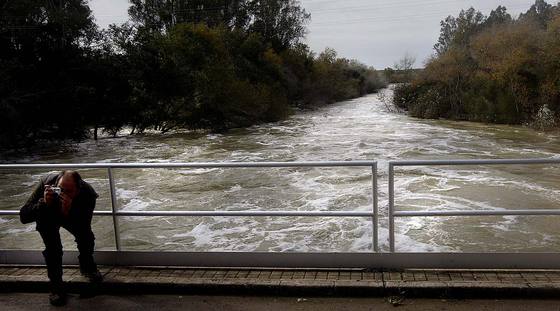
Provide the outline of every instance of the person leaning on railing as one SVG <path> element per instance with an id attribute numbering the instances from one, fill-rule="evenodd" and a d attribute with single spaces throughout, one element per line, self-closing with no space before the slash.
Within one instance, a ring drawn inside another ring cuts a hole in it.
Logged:
<path id="1" fill-rule="evenodd" d="M 98 269 L 93 257 L 95 237 L 91 228 L 91 222 L 96 201 L 98 195 L 92 187 L 82 179 L 77 171 L 64 171 L 57 174 L 50 174 L 43 177 L 26 203 L 20 210 L 20 219 L 23 224 L 36 222 L 36 229 L 40 234 L 45 245 L 43 253 L 47 267 L 47 272 L 50 283 L 50 291 L 49 302 L 54 305 L 64 305 L 66 301 L 66 294 L 62 277 L 63 272 L 62 265 L 62 245 L 59 231 L 62 226 L 74 236 L 79 252 L 79 257 L 80 272 L 93 283 L 101 282 L 103 278 Z"/>

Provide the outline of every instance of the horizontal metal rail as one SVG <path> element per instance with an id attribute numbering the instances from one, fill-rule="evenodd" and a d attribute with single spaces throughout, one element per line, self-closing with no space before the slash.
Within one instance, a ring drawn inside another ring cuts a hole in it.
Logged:
<path id="1" fill-rule="evenodd" d="M 156 217 L 160 216 L 195 217 L 367 217 L 372 219 L 372 244 L 374 253 L 378 251 L 378 232 L 377 167 L 377 161 L 316 161 L 312 162 L 234 162 L 212 163 L 85 163 L 77 164 L 73 163 L 51 164 L 0 164 L 0 170 L 19 169 L 107 169 L 111 199 L 111 211 L 94 211 L 94 215 L 101 216 L 111 216 L 113 220 L 113 228 L 115 239 L 116 250 L 121 252 L 121 243 L 118 217 L 128 216 L 135 217 Z M 304 167 L 371 167 L 372 179 L 372 202 L 373 206 L 371 211 L 240 211 L 119 211 L 117 207 L 116 188 L 113 176 L 113 169 L 156 168 L 166 168 L 170 169 L 185 168 L 301 168 Z M 18 215 L 20 211 L 8 210 L 0 210 L 0 215 Z"/>
<path id="2" fill-rule="evenodd" d="M 352 217 L 371 217 L 373 216 L 372 212 L 332 211 L 118 211 L 114 213 L 111 211 L 95 211 L 93 215 L 100 216 L 114 216 L 151 217 L 165 216 L 190 217 L 272 217 Z M 19 215 L 19 211 L 15 210 L 0 210 L 0 216 L 5 215 Z"/>
<path id="3" fill-rule="evenodd" d="M 395 230 L 394 217 L 427 217 L 458 216 L 555 216 L 560 215 L 560 209 L 531 209 L 509 210 L 460 210 L 438 211 L 395 211 L 394 168 L 398 166 L 439 166 L 494 165 L 527 165 L 560 164 L 560 158 L 536 158 L 534 159 L 489 159 L 479 160 L 481 159 L 472 160 L 468 159 L 464 160 L 425 160 L 389 161 L 389 166 L 388 170 L 389 174 L 388 188 L 389 198 L 388 214 L 389 234 L 389 248 L 391 253 L 395 252 Z"/>
<path id="4" fill-rule="evenodd" d="M 15 216 L 19 215 L 19 210 L 0 210 L 0 216 Z"/>
<path id="5" fill-rule="evenodd" d="M 87 163 L 75 164 L 71 163 L 53 164 L 0 164 L 0 169 L 68 169 L 72 168 L 77 169 L 106 169 L 111 168 L 115 169 L 132 168 L 245 168 L 298 167 L 370 167 L 375 165 L 376 161 L 325 161 L 323 162 L 317 161 L 315 162 L 241 162 L 195 163 Z"/>
<path id="6" fill-rule="evenodd" d="M 560 215 L 560 209 L 531 209 L 527 210 L 484 210 L 474 211 L 472 210 L 468 211 L 460 210 L 438 211 L 395 211 L 392 216 L 399 217 L 428 217 L 451 216 L 556 216 Z"/>
<path id="7" fill-rule="evenodd" d="M 463 165 L 522 165 L 551 164 L 556 164 L 560 163 L 560 158 L 537 158 L 533 159 L 489 159 L 479 160 L 475 159 L 471 160 L 470 159 L 462 160 L 422 160 L 390 161 L 388 165 L 397 166 L 443 166 L 448 165 L 452 166 Z"/>

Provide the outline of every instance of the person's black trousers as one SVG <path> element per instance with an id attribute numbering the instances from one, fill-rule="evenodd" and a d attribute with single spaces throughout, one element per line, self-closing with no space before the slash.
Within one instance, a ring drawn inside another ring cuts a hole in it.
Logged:
<path id="1" fill-rule="evenodd" d="M 59 229 L 63 227 L 72 234 L 75 238 L 79 252 L 79 257 L 80 271 L 83 273 L 93 272 L 97 271 L 97 267 L 94 261 L 93 256 L 95 242 L 95 237 L 91 229 L 91 223 L 92 213 L 87 213 L 71 212 L 67 218 L 63 217 L 61 213 L 55 212 L 51 209 L 40 213 L 37 223 L 37 230 L 40 234 L 43 240 L 45 247 L 43 254 L 47 267 L 48 277 L 52 286 L 56 289 L 62 286 L 62 276 L 63 272 L 62 267 L 62 246 Z"/>

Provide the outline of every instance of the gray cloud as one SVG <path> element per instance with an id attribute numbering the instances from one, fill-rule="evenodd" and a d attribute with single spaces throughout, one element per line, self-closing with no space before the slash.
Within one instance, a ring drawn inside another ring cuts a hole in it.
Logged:
<path id="1" fill-rule="evenodd" d="M 128 21 L 128 14 L 129 0 L 90 0 L 89 5 L 94 14 L 97 23 L 100 27 L 105 28 L 110 24 L 114 23 L 119 24 Z"/>

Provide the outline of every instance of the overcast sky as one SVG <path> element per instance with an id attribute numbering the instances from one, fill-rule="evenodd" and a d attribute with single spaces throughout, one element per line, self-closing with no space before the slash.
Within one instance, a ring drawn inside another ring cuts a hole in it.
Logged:
<path id="1" fill-rule="evenodd" d="M 527 10 L 535 0 L 301 0 L 302 4 L 311 15 L 306 41 L 313 50 L 318 53 L 326 47 L 333 47 L 341 57 L 353 58 L 379 69 L 391 66 L 406 53 L 417 58 L 416 67 L 421 67 L 423 63 L 433 52 L 432 48 L 439 35 L 439 22 L 449 15 L 457 15 L 459 11 L 472 6 L 486 14 L 499 5 L 507 6 L 509 13 L 516 17 L 519 13 Z M 90 4 L 99 25 L 105 27 L 111 23 L 120 23 L 127 20 L 128 0 L 90 0 Z"/>

